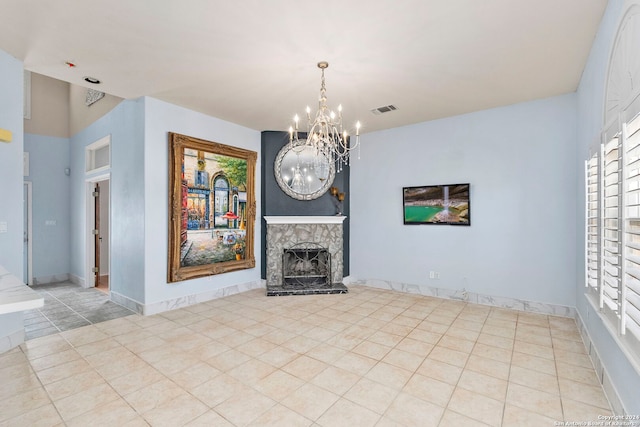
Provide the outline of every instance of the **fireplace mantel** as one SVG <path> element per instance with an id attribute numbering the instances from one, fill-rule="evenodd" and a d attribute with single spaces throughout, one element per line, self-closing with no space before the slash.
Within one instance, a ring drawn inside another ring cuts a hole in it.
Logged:
<path id="1" fill-rule="evenodd" d="M 263 216 L 267 224 L 342 224 L 346 217 L 347 216 Z"/>

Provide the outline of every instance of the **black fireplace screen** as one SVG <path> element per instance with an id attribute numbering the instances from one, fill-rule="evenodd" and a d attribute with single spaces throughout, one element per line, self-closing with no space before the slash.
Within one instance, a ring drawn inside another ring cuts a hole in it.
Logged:
<path id="1" fill-rule="evenodd" d="M 283 257 L 283 277 L 282 286 L 286 289 L 300 289 L 315 286 L 323 286 L 331 284 L 331 256 L 327 249 L 315 243 L 300 243 L 284 250 Z"/>

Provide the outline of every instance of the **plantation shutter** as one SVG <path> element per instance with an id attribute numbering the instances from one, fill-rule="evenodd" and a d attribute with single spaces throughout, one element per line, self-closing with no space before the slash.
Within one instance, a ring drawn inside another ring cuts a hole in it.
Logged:
<path id="1" fill-rule="evenodd" d="M 585 172 L 586 184 L 586 280 L 586 286 L 597 290 L 598 284 L 598 203 L 599 179 L 598 174 L 598 155 L 596 152 L 590 159 L 585 162 L 586 166 Z"/>
<path id="2" fill-rule="evenodd" d="M 600 307 L 607 306 L 616 313 L 618 312 L 618 296 L 620 277 L 620 226 L 619 196 L 620 192 L 620 169 L 621 165 L 620 158 L 620 136 L 618 134 L 603 145 L 602 159 L 603 181 L 602 213 L 601 226 L 601 239 L 602 243 L 601 266 Z"/>
<path id="3" fill-rule="evenodd" d="M 624 270 L 623 281 L 621 289 L 621 333 L 624 334 L 628 329 L 636 338 L 640 339 L 640 117 L 636 116 L 636 118 L 630 121 L 625 127 L 624 160 L 624 209 L 625 227 L 623 239 L 624 249 L 623 259 Z"/>

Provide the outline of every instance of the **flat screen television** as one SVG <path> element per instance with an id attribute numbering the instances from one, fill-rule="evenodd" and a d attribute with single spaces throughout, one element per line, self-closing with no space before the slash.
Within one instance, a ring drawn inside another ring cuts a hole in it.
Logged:
<path id="1" fill-rule="evenodd" d="M 470 184 L 433 185 L 410 187 L 403 187 L 403 209 L 404 225 L 423 224 L 470 225 Z"/>

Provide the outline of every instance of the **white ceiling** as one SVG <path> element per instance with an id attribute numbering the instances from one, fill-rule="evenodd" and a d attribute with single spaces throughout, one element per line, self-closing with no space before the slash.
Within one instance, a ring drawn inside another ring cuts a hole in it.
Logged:
<path id="1" fill-rule="evenodd" d="M 329 61 L 326 80 L 329 107 L 343 106 L 346 125 L 361 120 L 364 133 L 575 91 L 606 4 L 606 0 L 330 0 L 318 2 L 291 0 L 0 0 L 3 19 L 0 28 L 0 48 L 24 62 L 25 69 L 86 87 L 83 76 L 94 76 L 104 83 L 94 88 L 124 98 L 151 96 L 257 130 L 287 130 L 294 114 L 302 114 L 307 104 L 315 109 L 320 83 L 319 61 Z M 391 103 L 399 110 L 376 116 L 369 110 Z M 77 63 L 77 68 L 66 67 L 65 61 Z"/>

